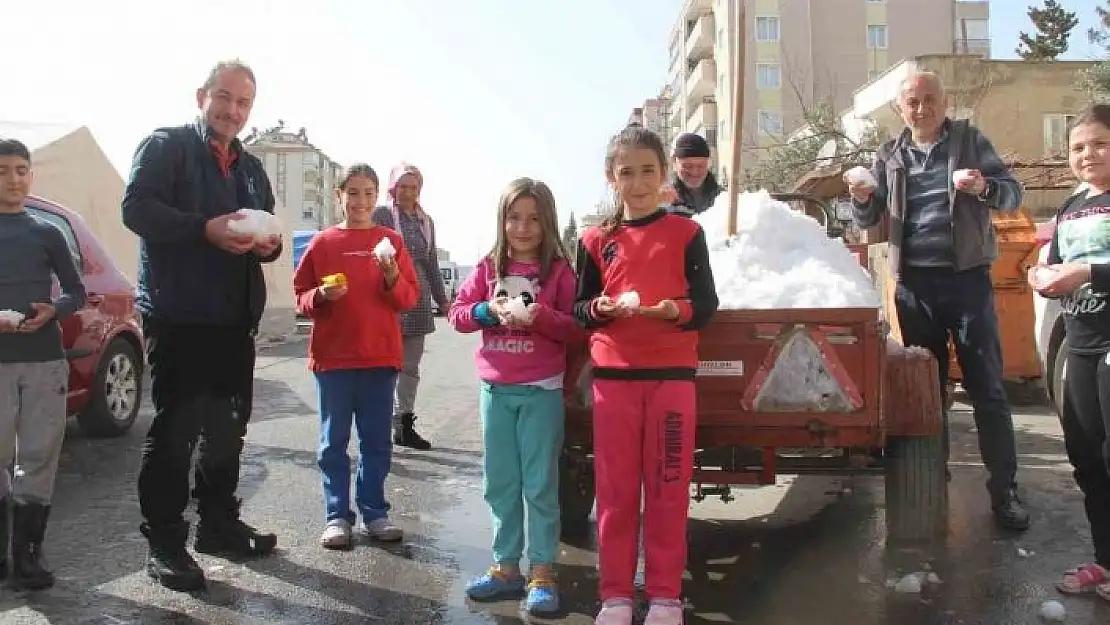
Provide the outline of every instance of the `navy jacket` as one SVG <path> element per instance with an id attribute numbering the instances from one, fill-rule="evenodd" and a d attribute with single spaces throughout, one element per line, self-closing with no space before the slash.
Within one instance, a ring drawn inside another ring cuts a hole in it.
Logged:
<path id="1" fill-rule="evenodd" d="M 236 256 L 213 245 L 204 237 L 207 220 L 245 208 L 274 211 L 275 199 L 261 160 L 243 150 L 242 144 L 236 139 L 230 148 L 239 155 L 225 178 L 209 144 L 209 126 L 199 119 L 195 124 L 159 129 L 143 140 L 136 151 L 122 205 L 123 223 L 140 237 L 140 262 L 136 305 L 143 314 L 168 323 L 257 328 L 266 304 L 266 286 L 260 263 L 273 261 L 282 253 L 280 248 L 267 259 L 250 252 Z"/>

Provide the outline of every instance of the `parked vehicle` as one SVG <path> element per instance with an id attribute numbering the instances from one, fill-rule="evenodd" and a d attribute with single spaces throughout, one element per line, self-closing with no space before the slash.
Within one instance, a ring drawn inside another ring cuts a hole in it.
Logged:
<path id="1" fill-rule="evenodd" d="M 946 529 L 947 502 L 941 397 L 937 386 L 920 382 L 937 377 L 937 361 L 926 351 L 905 348 L 887 339 L 887 329 L 879 308 L 720 310 L 701 334 L 696 384 L 697 409 L 693 498 L 697 501 L 716 495 L 729 502 L 733 485 L 774 485 L 777 474 L 885 474 L 888 537 L 895 540 L 931 540 Z M 584 349 L 569 356 L 566 398 L 566 435 L 561 470 L 562 517 L 569 527 L 587 520 L 594 499 L 590 358 Z M 803 370 L 818 378 L 813 385 L 798 385 L 796 375 Z M 825 222 L 830 238 L 843 235 L 833 218 Z M 793 202 L 811 200 L 796 194 L 775 196 Z M 820 200 L 811 210 L 830 214 Z"/>
<path id="2" fill-rule="evenodd" d="M 87 302 L 84 308 L 62 320 L 63 342 L 70 367 L 67 413 L 76 417 L 82 430 L 92 436 L 111 437 L 124 435 L 137 419 L 142 393 L 145 349 L 137 311 L 134 304 L 134 287 L 113 262 L 80 215 L 48 200 L 30 196 L 25 207 L 29 214 L 56 227 L 63 235 L 80 273 L 87 292 Z"/>

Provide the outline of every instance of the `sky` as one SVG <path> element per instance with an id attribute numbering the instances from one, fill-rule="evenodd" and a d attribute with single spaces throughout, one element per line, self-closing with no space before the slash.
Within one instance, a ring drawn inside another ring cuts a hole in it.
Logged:
<path id="1" fill-rule="evenodd" d="M 88 125 L 115 166 L 126 176 L 135 145 L 154 128 L 188 122 L 196 115 L 195 90 L 216 60 L 237 56 L 252 65 L 259 81 L 257 101 L 248 126 L 270 127 L 281 118 L 289 129 L 305 127 L 310 141 L 339 163 L 370 162 L 384 178 L 400 159 L 416 163 L 426 175 L 422 203 L 436 220 L 439 242 L 459 263 L 472 263 L 489 249 L 496 232 L 496 204 L 504 185 L 519 175 L 539 178 L 553 187 L 563 224 L 572 211 L 583 215 L 607 195 L 602 163 L 607 139 L 624 125 L 631 110 L 656 93 L 667 79 L 667 38 L 683 0 L 209 0 L 39 0 L 5 3 L 3 21 L 7 55 L 3 63 L 5 83 L 19 95 L 0 98 L 0 120 Z M 1025 12 L 1032 0 L 992 0 L 992 55 L 1011 59 L 1019 30 L 1030 28 Z M 1086 42 L 1085 29 L 1094 24 L 1094 0 L 1067 0 L 1063 3 L 1082 18 L 1067 58 L 1093 58 L 1098 52 Z"/>

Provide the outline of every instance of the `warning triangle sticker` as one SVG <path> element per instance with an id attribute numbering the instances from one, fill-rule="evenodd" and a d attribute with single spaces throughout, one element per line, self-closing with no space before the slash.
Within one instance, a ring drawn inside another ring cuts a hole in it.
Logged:
<path id="1" fill-rule="evenodd" d="M 831 350 L 823 350 L 803 327 L 792 332 L 780 343 L 781 347 L 771 354 L 775 361 L 769 371 L 764 370 L 752 383 L 759 386 L 751 404 L 756 412 L 852 412 L 860 407 L 855 397 L 839 382 L 836 368 L 841 366 Z M 826 355 L 827 351 L 838 362 L 830 363 Z"/>

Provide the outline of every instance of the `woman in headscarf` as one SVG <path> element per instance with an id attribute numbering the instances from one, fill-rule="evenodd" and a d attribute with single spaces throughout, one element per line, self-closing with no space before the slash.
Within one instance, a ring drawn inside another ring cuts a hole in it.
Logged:
<path id="1" fill-rule="evenodd" d="M 415 404 L 419 380 L 419 367 L 425 348 L 425 337 L 436 330 L 432 302 L 433 298 L 440 311 L 446 311 L 450 307 L 437 257 L 434 223 L 420 205 L 419 200 L 424 178 L 416 166 L 403 162 L 391 170 L 387 192 L 391 204 L 376 209 L 371 217 L 374 223 L 391 228 L 400 233 L 413 262 L 419 284 L 419 294 L 415 307 L 401 315 L 403 350 L 403 365 L 397 380 L 394 407 L 394 444 L 421 450 L 431 449 L 430 443 L 415 431 Z"/>

